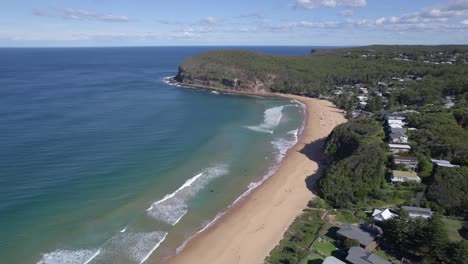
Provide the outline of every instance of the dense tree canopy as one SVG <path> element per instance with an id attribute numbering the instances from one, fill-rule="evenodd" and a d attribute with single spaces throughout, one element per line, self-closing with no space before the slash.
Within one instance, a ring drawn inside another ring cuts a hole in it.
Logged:
<path id="1" fill-rule="evenodd" d="M 428 198 L 429 198 L 435 201 L 441 206 L 450 214 L 463 215 L 468 208 L 468 167 L 462 167 L 460 168 L 438 168 L 434 174 L 433 181 L 428 191 Z"/>
<path id="2" fill-rule="evenodd" d="M 331 203 L 336 207 L 343 208 L 350 207 L 354 204 L 365 201 L 371 197 L 377 189 L 379 189 L 384 182 L 385 166 L 386 161 L 385 146 L 381 141 L 382 135 L 382 129 L 380 125 L 371 118 L 353 120 L 345 124 L 339 126 L 329 135 L 325 148 L 325 153 L 332 161 L 331 165 L 325 173 L 319 184 L 322 197 Z"/>

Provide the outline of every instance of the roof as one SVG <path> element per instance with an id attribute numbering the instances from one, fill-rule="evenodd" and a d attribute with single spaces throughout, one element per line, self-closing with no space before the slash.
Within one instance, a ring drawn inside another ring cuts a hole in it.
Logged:
<path id="1" fill-rule="evenodd" d="M 392 213 L 388 208 L 383 211 L 379 210 L 380 209 L 375 209 L 372 215 L 375 220 L 379 221 L 383 221 L 387 220 L 396 216 L 396 214 Z"/>
<path id="2" fill-rule="evenodd" d="M 346 264 L 346 263 L 340 260 L 335 257 L 331 256 L 330 256 L 326 258 L 325 259 L 322 263 L 323 264 Z"/>
<path id="3" fill-rule="evenodd" d="M 409 213 L 416 214 L 429 215 L 430 217 L 433 213 L 430 209 L 426 208 L 417 207 L 403 206 L 402 206 L 401 209 L 403 209 Z"/>
<path id="4" fill-rule="evenodd" d="M 406 144 L 389 144 L 387 145 L 391 148 L 407 149 L 411 149 L 411 146 L 410 146 Z"/>
<path id="5" fill-rule="evenodd" d="M 416 157 L 412 156 L 402 156 L 394 155 L 393 157 L 395 161 L 399 161 L 404 162 L 402 161 L 418 162 L 418 159 Z"/>
<path id="6" fill-rule="evenodd" d="M 441 167 L 447 167 L 451 168 L 455 167 L 456 168 L 460 167 L 459 165 L 455 165 L 450 163 L 450 162 L 446 160 L 442 160 L 432 159 L 430 160 L 438 166 Z"/>
<path id="7" fill-rule="evenodd" d="M 357 226 L 352 225 L 348 223 L 346 223 L 342 225 L 342 226 L 337 232 L 338 234 L 347 238 L 358 240 L 361 245 L 365 245 L 366 246 L 373 242 L 374 241 L 376 236 L 364 230 Z"/>
<path id="8" fill-rule="evenodd" d="M 381 257 L 374 254 L 366 251 L 365 249 L 358 247 L 351 247 L 348 252 L 348 257 L 347 255 L 346 260 L 354 264 L 390 264 L 392 263 L 386 260 Z"/>
<path id="9" fill-rule="evenodd" d="M 390 134 L 390 138 L 393 138 L 391 139 L 406 137 L 406 138 L 409 137 L 405 134 L 401 132 L 395 132 L 397 133 L 392 133 Z"/>
<path id="10" fill-rule="evenodd" d="M 408 131 L 404 128 L 400 127 L 391 127 L 391 133 L 398 133 L 398 132 L 402 133 L 406 133 Z"/>
<path id="11" fill-rule="evenodd" d="M 417 174 L 418 173 L 407 171 L 393 170 L 392 172 L 393 176 L 397 177 L 412 178 L 419 178 Z"/>

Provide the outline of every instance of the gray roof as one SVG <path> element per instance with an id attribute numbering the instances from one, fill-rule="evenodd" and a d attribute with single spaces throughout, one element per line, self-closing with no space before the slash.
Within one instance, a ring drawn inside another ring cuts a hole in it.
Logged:
<path id="1" fill-rule="evenodd" d="M 390 138 L 394 139 L 398 139 L 402 137 L 409 137 L 405 134 L 400 132 L 395 132 L 397 133 L 392 133 L 390 134 Z"/>
<path id="2" fill-rule="evenodd" d="M 348 252 L 348 257 L 347 255 L 346 260 L 354 264 L 391 264 L 391 262 L 386 260 L 381 257 L 374 254 L 366 251 L 365 249 L 358 247 L 351 247 Z"/>
<path id="3" fill-rule="evenodd" d="M 340 260 L 335 257 L 331 256 L 330 256 L 326 258 L 325 259 L 322 264 L 346 264 L 346 263 Z"/>
<path id="4" fill-rule="evenodd" d="M 403 133 L 403 134 L 407 132 L 407 129 L 406 128 L 402 128 L 394 127 L 390 129 L 391 131 L 391 133 Z"/>
<path id="5" fill-rule="evenodd" d="M 402 206 L 401 208 L 408 212 L 408 213 L 426 215 L 432 216 L 433 212 L 429 209 L 428 208 L 414 207 L 406 206 Z"/>
<path id="6" fill-rule="evenodd" d="M 410 156 L 402 156 L 394 155 L 393 157 L 395 161 L 401 161 L 399 162 L 405 161 L 418 162 L 418 159 L 416 157 Z"/>
<path id="7" fill-rule="evenodd" d="M 367 246 L 375 240 L 376 236 L 367 231 L 364 230 L 360 227 L 352 225 L 348 223 L 346 223 L 342 225 L 342 226 L 337 232 L 338 234 L 347 238 L 358 240 L 361 245 Z"/>

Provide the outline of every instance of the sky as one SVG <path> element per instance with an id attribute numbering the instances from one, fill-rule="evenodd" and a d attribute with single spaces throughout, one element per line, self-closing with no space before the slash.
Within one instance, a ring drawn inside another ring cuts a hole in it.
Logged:
<path id="1" fill-rule="evenodd" d="M 3 0 L 0 4 L 0 47 L 55 47 L 106 46 L 172 46 L 217 45 L 347 46 L 375 44 L 468 44 L 468 0 L 235 0 L 101 0 Z"/>

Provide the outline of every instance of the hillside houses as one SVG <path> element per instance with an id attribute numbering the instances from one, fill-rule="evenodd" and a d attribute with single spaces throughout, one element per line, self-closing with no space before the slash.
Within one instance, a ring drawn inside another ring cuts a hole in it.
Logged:
<path id="1" fill-rule="evenodd" d="M 420 183 L 421 182 L 421 178 L 418 176 L 416 172 L 403 171 L 397 170 L 393 170 L 391 176 L 391 181 L 392 183 L 403 182 L 416 182 Z"/>
<path id="2" fill-rule="evenodd" d="M 413 171 L 415 171 L 419 163 L 417 158 L 412 156 L 404 156 L 394 155 L 393 158 L 393 163 L 396 165 L 401 165 L 404 167 Z"/>

